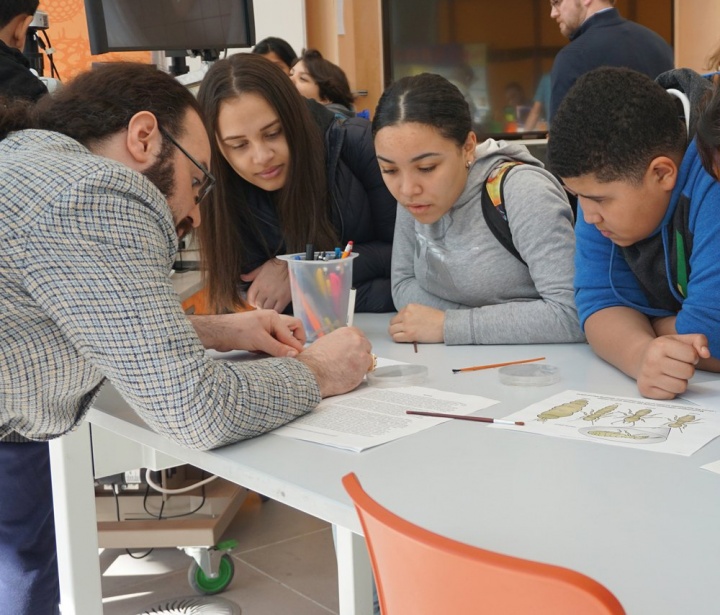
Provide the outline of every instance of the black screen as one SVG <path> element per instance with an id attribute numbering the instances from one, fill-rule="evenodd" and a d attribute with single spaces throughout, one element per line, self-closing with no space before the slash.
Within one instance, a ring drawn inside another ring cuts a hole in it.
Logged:
<path id="1" fill-rule="evenodd" d="M 91 49 L 93 55 L 113 51 L 166 50 L 175 49 L 222 49 L 230 47 L 252 47 L 255 43 L 253 0 L 85 0 L 86 11 Z"/>

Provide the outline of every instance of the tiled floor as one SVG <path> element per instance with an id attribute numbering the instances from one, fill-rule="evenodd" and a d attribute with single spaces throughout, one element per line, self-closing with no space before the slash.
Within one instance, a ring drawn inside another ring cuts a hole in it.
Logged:
<path id="1" fill-rule="evenodd" d="M 235 538 L 239 546 L 231 552 L 235 565 L 235 573 L 231 584 L 220 596 L 236 603 L 241 607 L 243 615 L 325 615 L 338 613 L 337 574 L 331 529 L 327 523 L 273 501 L 262 502 L 256 494 L 251 492 L 222 539 Z M 123 550 L 103 549 L 101 556 L 104 615 L 134 615 L 161 601 L 194 594 L 187 579 L 191 558 L 178 549 L 156 549 L 144 559 L 134 560 Z"/>

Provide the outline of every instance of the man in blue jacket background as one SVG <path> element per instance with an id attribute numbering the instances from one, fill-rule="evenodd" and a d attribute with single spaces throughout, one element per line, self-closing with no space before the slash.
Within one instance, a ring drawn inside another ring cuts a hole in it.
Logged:
<path id="1" fill-rule="evenodd" d="M 562 34 L 571 40 L 557 55 L 553 65 L 551 76 L 552 87 L 549 120 L 552 120 L 561 102 L 575 82 L 582 75 L 601 66 L 627 67 L 643 73 L 654 79 L 661 73 L 672 69 L 674 65 L 672 49 L 664 39 L 650 29 L 621 17 L 614 5 L 615 0 L 550 0 L 552 18 L 557 22 Z"/>

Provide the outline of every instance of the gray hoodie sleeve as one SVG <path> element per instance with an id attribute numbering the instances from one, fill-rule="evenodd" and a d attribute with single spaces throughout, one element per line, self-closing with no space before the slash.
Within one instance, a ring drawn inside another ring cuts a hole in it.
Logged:
<path id="1" fill-rule="evenodd" d="M 573 293 L 574 257 L 574 235 L 571 210 L 561 186 L 548 172 L 529 165 L 524 165 L 513 170 L 507 176 L 504 187 L 506 209 L 514 243 L 526 263 L 539 298 L 513 301 L 475 308 L 451 309 L 446 310 L 444 332 L 446 344 L 483 344 L 584 342 L 579 324 Z M 503 263 L 499 257 L 496 266 L 501 267 Z"/>

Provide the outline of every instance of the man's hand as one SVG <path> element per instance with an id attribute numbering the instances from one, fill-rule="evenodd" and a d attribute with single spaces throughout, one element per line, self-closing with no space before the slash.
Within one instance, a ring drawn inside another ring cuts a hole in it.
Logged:
<path id="1" fill-rule="evenodd" d="M 398 312 L 391 320 L 388 331 L 395 342 L 401 342 L 410 343 L 414 342 L 429 343 L 442 343 L 444 339 L 444 323 L 445 315 L 444 311 L 418 304 L 409 304 Z"/>
<path id="2" fill-rule="evenodd" d="M 637 377 L 639 391 L 643 396 L 656 399 L 672 399 L 686 391 L 689 380 L 693 377 L 697 364 L 703 359 L 710 359 L 710 353 L 706 336 L 701 334 L 687 334 L 683 335 L 664 335 L 651 340 L 646 346 L 641 356 L 640 367 Z"/>
<path id="3" fill-rule="evenodd" d="M 247 291 L 246 299 L 249 304 L 258 308 L 272 309 L 278 312 L 283 312 L 291 300 L 291 293 L 287 263 L 277 258 L 272 258 L 259 267 L 247 274 L 240 276 L 243 281 L 251 283 Z"/>
<path id="4" fill-rule="evenodd" d="M 302 351 L 306 338 L 300 319 L 279 314 L 273 310 L 253 310 L 238 313 L 210 316 L 193 316 L 189 317 L 201 341 L 206 348 L 222 351 L 241 350 L 263 352 L 275 357 L 295 357 Z"/>
<path id="5" fill-rule="evenodd" d="M 321 337 L 306 349 L 298 358 L 309 367 L 315 376 L 323 398 L 348 392 L 357 387 L 361 382 L 365 374 L 372 368 L 374 361 L 371 351 L 371 343 L 359 329 L 352 327 L 343 327 Z"/>

